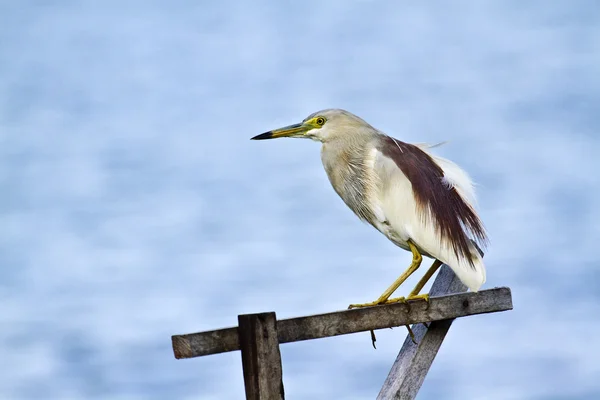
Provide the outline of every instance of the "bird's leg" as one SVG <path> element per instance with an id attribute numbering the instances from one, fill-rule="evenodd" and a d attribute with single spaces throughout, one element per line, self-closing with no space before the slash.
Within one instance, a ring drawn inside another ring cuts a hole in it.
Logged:
<path id="1" fill-rule="evenodd" d="M 415 272 L 419 267 L 422 261 L 422 257 L 415 245 L 409 239 L 408 244 L 413 255 L 413 259 L 411 264 L 407 270 L 386 289 L 382 295 L 376 300 L 372 302 L 361 304 L 352 304 L 348 307 L 349 309 L 366 307 L 397 302 L 405 301 L 404 297 L 389 299 L 393 292 Z"/>
<path id="2" fill-rule="evenodd" d="M 427 271 L 407 297 L 403 300 L 410 301 L 408 300 L 424 299 L 425 301 L 429 301 L 429 294 L 419 294 L 419 293 L 428 281 L 439 268 L 442 264 L 442 262 L 438 260 L 435 260 L 431 267 Z M 414 334 L 411 329 L 409 325 L 405 325 L 413 342 L 413 343 L 417 344 Z M 386 302 L 392 302 L 398 299 L 391 299 Z M 423 323 L 428 329 L 429 329 L 429 324 Z"/>
<path id="3" fill-rule="evenodd" d="M 418 294 L 423 288 L 428 281 L 439 268 L 442 264 L 442 262 L 438 260 L 435 260 L 431 267 L 427 271 L 407 297 L 406 300 L 421 299 L 429 300 L 429 294 Z"/>
<path id="4" fill-rule="evenodd" d="M 427 271 L 407 297 L 407 300 L 416 299 L 423 299 L 429 302 L 429 294 L 425 294 L 419 295 L 419 293 L 428 281 L 439 268 L 442 264 L 442 262 L 436 259 L 432 265 Z M 423 323 L 428 330 L 429 326 L 427 323 Z M 411 336 L 414 343 L 415 341 L 412 334 Z M 409 334 L 411 333 L 409 329 Z"/>

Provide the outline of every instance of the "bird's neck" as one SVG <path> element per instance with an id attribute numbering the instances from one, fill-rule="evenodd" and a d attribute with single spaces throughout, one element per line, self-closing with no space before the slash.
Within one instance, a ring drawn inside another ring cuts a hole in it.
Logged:
<path id="1" fill-rule="evenodd" d="M 343 200 L 361 219 L 370 220 L 372 215 L 367 199 L 369 191 L 373 183 L 369 168 L 365 164 L 368 158 L 368 141 L 357 140 L 352 142 L 346 141 L 334 141 L 323 143 L 321 151 L 321 156 L 324 168 L 331 183 L 335 191 Z"/>

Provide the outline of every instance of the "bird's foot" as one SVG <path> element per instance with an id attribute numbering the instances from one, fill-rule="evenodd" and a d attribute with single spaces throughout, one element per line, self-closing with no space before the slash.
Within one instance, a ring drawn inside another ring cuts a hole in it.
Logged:
<path id="1" fill-rule="evenodd" d="M 384 304 L 388 304 L 400 302 L 406 302 L 406 299 L 403 297 L 397 297 L 399 298 L 387 299 L 378 299 L 372 302 L 357 304 L 350 304 L 347 309 L 359 308 L 370 307 Z"/>
<path id="2" fill-rule="evenodd" d="M 402 303 L 406 303 L 407 299 L 404 297 L 396 297 L 398 298 L 386 299 L 378 299 L 372 302 L 359 304 L 350 304 L 348 309 L 370 307 L 385 304 Z M 406 324 L 406 327 L 412 340 L 416 345 L 415 337 L 410 326 Z M 372 344 L 375 349 L 376 347 L 375 343 L 376 341 L 376 337 L 374 331 L 370 330 Z"/>
<path id="3" fill-rule="evenodd" d="M 401 297 L 389 299 L 383 302 L 376 303 L 378 302 L 366 303 L 370 305 L 389 304 L 396 303 L 400 302 L 409 304 L 410 307 L 410 302 L 424 300 L 428 303 L 429 301 L 429 294 L 412 294 L 407 297 Z M 418 344 L 415 337 L 414 333 L 410 325 L 405 325 L 408 331 L 408 333 L 412 341 L 415 345 Z M 371 331 L 372 341 L 374 348 L 375 346 L 375 337 L 373 331 Z M 426 326 L 428 329 L 429 327 L 427 324 Z"/>
<path id="4" fill-rule="evenodd" d="M 407 303 L 410 308 L 410 302 L 417 300 L 422 300 L 429 301 L 429 294 L 423 294 L 421 295 L 410 295 L 407 297 L 402 297 L 389 299 L 383 304 L 387 304 L 399 302 Z M 414 333 L 410 325 L 405 325 L 408 331 L 408 333 L 412 341 L 415 345 L 418 344 L 415 337 Z"/>
<path id="5" fill-rule="evenodd" d="M 428 304 L 430 299 L 429 294 L 418 294 L 412 295 L 411 293 L 406 299 L 407 302 L 417 301 L 421 300 L 425 300 Z M 415 338 L 415 336 L 410 326 L 406 325 L 407 328 L 412 341 L 415 345 L 418 344 Z M 429 329 L 429 325 L 427 323 L 423 323 L 427 329 Z"/>
<path id="6" fill-rule="evenodd" d="M 429 294 L 418 294 L 416 295 L 409 295 L 406 299 L 406 301 L 425 300 L 427 302 L 429 302 L 430 296 L 429 298 Z"/>
<path id="7" fill-rule="evenodd" d="M 370 307 L 384 304 L 403 303 L 408 303 L 414 301 L 424 300 L 429 303 L 429 294 L 417 294 L 415 295 L 410 295 L 407 297 L 400 297 L 382 300 L 381 298 L 371 302 L 359 304 L 350 304 L 347 309 Z M 405 325 L 408 331 L 410 337 L 413 343 L 417 344 L 415 336 L 410 326 L 411 325 Z M 375 343 L 376 339 L 375 334 L 373 330 L 370 331 L 372 344 L 375 349 Z"/>

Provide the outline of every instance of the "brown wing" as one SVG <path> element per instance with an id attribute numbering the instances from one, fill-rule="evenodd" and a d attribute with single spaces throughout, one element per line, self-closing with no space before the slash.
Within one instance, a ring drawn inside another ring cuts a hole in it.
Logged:
<path id="1" fill-rule="evenodd" d="M 469 232 L 482 246 L 488 241 L 484 226 L 473 208 L 456 190 L 443 182 L 444 171 L 429 155 L 418 147 L 384 135 L 379 148 L 383 155 L 390 158 L 402 171 L 411 183 L 420 217 L 425 219 L 427 215 L 432 215 L 440 239 L 450 242 L 457 257 L 464 257 L 473 265 L 470 249 L 470 243 Z"/>

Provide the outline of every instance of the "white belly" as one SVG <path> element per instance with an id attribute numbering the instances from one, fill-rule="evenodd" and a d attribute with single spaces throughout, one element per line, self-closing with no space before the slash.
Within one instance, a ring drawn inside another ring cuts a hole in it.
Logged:
<path id="1" fill-rule="evenodd" d="M 430 254 L 430 249 L 424 247 L 419 234 L 424 230 L 425 226 L 416 217 L 416 204 L 413 204 L 412 207 L 402 208 L 396 207 L 395 204 L 386 204 L 385 200 L 379 207 L 383 216 L 382 220 L 374 222 L 373 226 L 396 245 L 405 250 L 410 251 L 408 243 L 409 239 L 417 246 L 422 255 L 436 258 Z M 412 197 L 412 191 L 407 193 Z"/>

